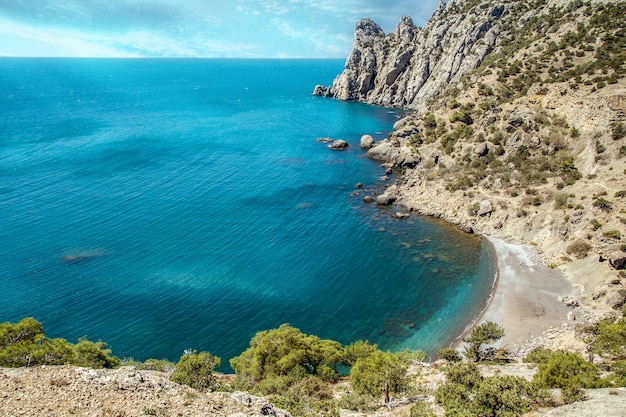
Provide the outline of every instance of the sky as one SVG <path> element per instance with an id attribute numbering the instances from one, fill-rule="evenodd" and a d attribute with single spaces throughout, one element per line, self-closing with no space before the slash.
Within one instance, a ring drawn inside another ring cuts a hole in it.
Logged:
<path id="1" fill-rule="evenodd" d="M 0 56 L 124 57 L 202 57 L 245 58 L 346 58 L 351 48 L 355 24 L 360 18 L 370 18 L 380 25 L 386 33 L 393 31 L 402 16 L 411 16 L 416 25 L 423 26 L 436 8 L 440 0 L 138 0 L 0 0 Z"/>

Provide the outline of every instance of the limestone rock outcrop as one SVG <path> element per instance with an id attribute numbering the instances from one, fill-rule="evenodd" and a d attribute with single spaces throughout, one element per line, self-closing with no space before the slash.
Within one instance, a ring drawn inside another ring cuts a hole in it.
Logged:
<path id="1" fill-rule="evenodd" d="M 410 17 L 402 17 L 394 33 L 386 35 L 380 26 L 369 19 L 361 19 L 356 26 L 352 51 L 347 58 L 344 71 L 336 77 L 331 87 L 316 86 L 313 94 L 345 100 L 356 100 L 378 105 L 418 109 L 424 108 L 426 100 L 477 67 L 496 45 L 500 29 L 496 22 L 507 14 L 507 3 L 496 2 L 488 8 L 473 6 L 464 13 L 458 13 L 458 9 L 467 7 L 466 1 L 452 0 L 446 4 L 443 0 L 424 28 L 417 28 Z"/>

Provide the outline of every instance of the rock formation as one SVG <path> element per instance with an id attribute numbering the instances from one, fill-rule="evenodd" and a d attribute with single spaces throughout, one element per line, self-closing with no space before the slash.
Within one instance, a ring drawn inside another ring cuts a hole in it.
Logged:
<path id="1" fill-rule="evenodd" d="M 468 2 L 453 0 L 446 4 L 442 1 L 429 22 L 422 28 L 416 27 L 410 17 L 403 17 L 392 34 L 385 35 L 381 27 L 368 18 L 357 22 L 352 50 L 346 62 L 344 71 L 335 79 L 331 87 L 316 86 L 313 94 L 345 100 L 356 100 L 378 105 L 423 109 L 427 99 L 458 80 L 466 73 L 476 68 L 496 45 L 500 28 L 496 23 L 507 14 L 507 2 L 484 2 L 465 11 Z"/>
<path id="2" fill-rule="evenodd" d="M 392 193 L 385 191 L 376 203 L 402 205 L 410 211 L 441 218 L 470 230 L 535 247 L 547 265 L 564 271 L 580 291 L 580 304 L 615 313 L 626 303 L 622 286 L 626 285 L 626 198 L 626 61 L 624 16 L 626 4 L 623 0 L 545 0 L 525 1 L 451 0 L 442 2 L 423 28 L 416 27 L 408 16 L 401 19 L 393 33 L 387 34 L 369 18 L 357 22 L 353 45 L 344 69 L 330 87 L 316 86 L 314 94 L 335 98 L 414 110 L 397 122 L 388 138 L 364 146 L 368 156 L 397 168 Z M 590 247 L 582 256 L 576 250 L 578 241 Z"/>

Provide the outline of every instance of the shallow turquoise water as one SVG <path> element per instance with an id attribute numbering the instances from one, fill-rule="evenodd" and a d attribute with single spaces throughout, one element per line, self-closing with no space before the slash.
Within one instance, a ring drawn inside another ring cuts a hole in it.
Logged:
<path id="1" fill-rule="evenodd" d="M 456 336 L 482 308 L 494 278 L 488 244 L 436 221 L 415 217 L 398 222 L 385 211 L 361 202 L 364 194 L 382 186 L 380 165 L 365 158 L 357 143 L 364 132 L 383 139 L 399 115 L 397 111 L 311 96 L 314 84 L 329 84 L 344 62 L 333 60 L 138 60 L 0 59 L 0 220 L 0 321 L 14 321 L 29 315 L 41 320 L 48 335 L 73 340 L 82 336 L 105 340 L 119 357 L 177 359 L 185 348 L 208 350 L 226 361 L 244 350 L 253 334 L 288 322 L 304 331 L 345 343 L 364 338 L 390 349 L 417 348 L 432 352 Z M 334 152 L 315 140 L 321 137 L 344 138 L 354 145 L 346 151 Z M 357 181 L 367 186 L 353 197 Z"/>

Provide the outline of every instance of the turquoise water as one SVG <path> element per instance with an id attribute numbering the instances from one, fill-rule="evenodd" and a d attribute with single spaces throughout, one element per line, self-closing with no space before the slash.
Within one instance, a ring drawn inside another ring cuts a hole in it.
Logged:
<path id="1" fill-rule="evenodd" d="M 106 341 L 119 357 L 178 359 L 185 348 L 207 350 L 227 361 L 244 350 L 253 334 L 288 322 L 306 332 L 347 343 L 363 338 L 389 349 L 416 348 L 433 351 L 453 339 L 481 309 L 492 284 L 493 271 L 488 244 L 438 222 L 416 217 L 397 222 L 388 211 L 361 202 L 364 194 L 382 186 L 380 165 L 365 158 L 357 143 L 364 132 L 383 139 L 399 115 L 397 111 L 311 96 L 314 84 L 330 84 L 344 63 L 336 60 L 144 60 L 0 59 L 0 299 L 0 321 L 15 321 L 31 315 L 42 322 L 47 335 L 75 340 L 82 336 Z M 337 153 L 316 140 L 321 137 L 343 138 L 355 146 Z M 352 196 L 357 181 L 367 186 Z"/>

